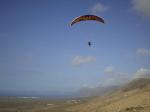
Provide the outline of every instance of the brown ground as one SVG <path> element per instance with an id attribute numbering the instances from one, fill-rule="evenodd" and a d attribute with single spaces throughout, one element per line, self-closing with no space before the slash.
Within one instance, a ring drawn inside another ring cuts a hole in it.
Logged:
<path id="1" fill-rule="evenodd" d="M 111 95 L 104 96 L 98 97 L 84 104 L 79 105 L 71 107 L 72 108 L 67 109 L 68 111 L 77 112 L 150 112 L 150 85 L 146 85 L 146 86 L 142 88 L 138 88 L 132 89 L 128 91 L 125 91 L 121 90 L 111 94 Z"/>

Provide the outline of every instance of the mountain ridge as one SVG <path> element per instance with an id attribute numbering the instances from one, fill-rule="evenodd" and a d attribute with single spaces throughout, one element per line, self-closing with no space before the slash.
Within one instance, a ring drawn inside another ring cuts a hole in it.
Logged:
<path id="1" fill-rule="evenodd" d="M 69 108 L 68 110 L 74 112 L 150 112 L 150 82 L 149 84 L 150 79 L 144 78 L 140 78 L 142 79 L 135 79 L 131 81 L 123 87 L 120 89 L 112 93 L 107 95 L 99 96 L 88 101 L 88 102 L 75 106 Z"/>

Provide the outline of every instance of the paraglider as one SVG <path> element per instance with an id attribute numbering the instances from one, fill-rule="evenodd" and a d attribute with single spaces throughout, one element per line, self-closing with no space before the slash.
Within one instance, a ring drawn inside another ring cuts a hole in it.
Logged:
<path id="1" fill-rule="evenodd" d="M 101 23 L 105 23 L 103 18 L 100 17 L 95 15 L 83 15 L 81 16 L 80 16 L 74 19 L 73 20 L 70 25 L 72 26 L 77 23 L 83 21 L 91 20 L 96 21 Z M 89 40 L 88 45 L 90 48 L 91 46 L 91 42 Z"/>
<path id="2" fill-rule="evenodd" d="M 91 42 L 89 40 L 88 44 L 90 48 L 91 46 Z"/>

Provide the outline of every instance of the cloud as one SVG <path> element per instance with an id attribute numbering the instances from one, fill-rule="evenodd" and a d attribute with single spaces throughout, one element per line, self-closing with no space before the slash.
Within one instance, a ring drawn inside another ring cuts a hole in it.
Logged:
<path id="1" fill-rule="evenodd" d="M 116 76 L 112 75 L 114 76 L 110 77 L 107 79 L 106 80 L 103 84 L 103 86 L 108 86 L 112 85 L 110 86 L 115 85 L 121 85 L 126 83 L 130 81 L 131 77 L 130 79 L 128 75 L 122 75 L 124 74 L 120 75 L 122 74 L 118 75 L 118 73 Z"/>
<path id="2" fill-rule="evenodd" d="M 150 77 L 150 69 L 140 68 L 139 71 L 138 69 L 136 73 L 135 73 L 133 78 L 145 78 Z"/>
<path id="3" fill-rule="evenodd" d="M 77 66 L 89 63 L 96 61 L 96 58 L 92 56 L 76 56 L 73 60 L 73 62 L 72 60 L 73 65 L 77 65 Z"/>
<path id="4" fill-rule="evenodd" d="M 129 75 L 128 73 L 121 72 L 116 70 L 114 66 L 109 66 L 105 68 L 104 71 L 105 73 L 109 74 L 109 78 L 105 81 L 103 85 L 106 86 L 114 85 L 118 85 L 123 84 L 129 81 L 130 80 Z"/>
<path id="5" fill-rule="evenodd" d="M 104 82 L 102 85 L 105 86 L 115 85 L 119 85 L 127 83 L 132 80 L 138 78 L 150 78 L 150 69 L 142 68 L 139 69 L 134 73 L 132 75 L 128 73 L 117 71 L 113 68 L 115 67 L 109 66 L 104 70 L 104 72 L 109 74 L 109 76 Z M 109 70 L 108 71 L 108 72 L 105 71 Z"/>
<path id="6" fill-rule="evenodd" d="M 109 66 L 105 68 L 104 71 L 105 73 L 112 74 L 115 72 L 115 67 L 111 66 Z"/>
<path id="7" fill-rule="evenodd" d="M 150 0 L 132 0 L 132 9 L 138 13 L 140 15 L 144 17 L 150 18 Z"/>
<path id="8" fill-rule="evenodd" d="M 137 52 L 139 55 L 150 56 L 150 50 L 144 48 L 140 48 L 136 50 L 138 51 Z"/>
<path id="9" fill-rule="evenodd" d="M 104 86 L 116 85 L 116 80 L 113 78 L 109 78 L 101 85 Z"/>
<path id="10" fill-rule="evenodd" d="M 96 88 L 94 86 L 90 86 L 87 84 L 83 84 L 81 88 Z"/>
<path id="11" fill-rule="evenodd" d="M 104 12 L 108 10 L 110 8 L 101 3 L 96 3 L 98 4 L 93 5 L 91 9 L 91 13 L 96 14 L 100 12 Z"/>

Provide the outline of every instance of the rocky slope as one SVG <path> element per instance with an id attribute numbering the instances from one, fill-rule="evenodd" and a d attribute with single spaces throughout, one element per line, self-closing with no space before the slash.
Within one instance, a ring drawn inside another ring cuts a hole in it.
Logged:
<path id="1" fill-rule="evenodd" d="M 150 112 L 150 79 L 146 79 L 142 78 L 143 79 L 137 79 L 132 81 L 121 89 L 116 91 L 111 94 L 97 97 L 83 104 L 78 105 L 67 109 L 68 111 L 77 112 Z"/>

